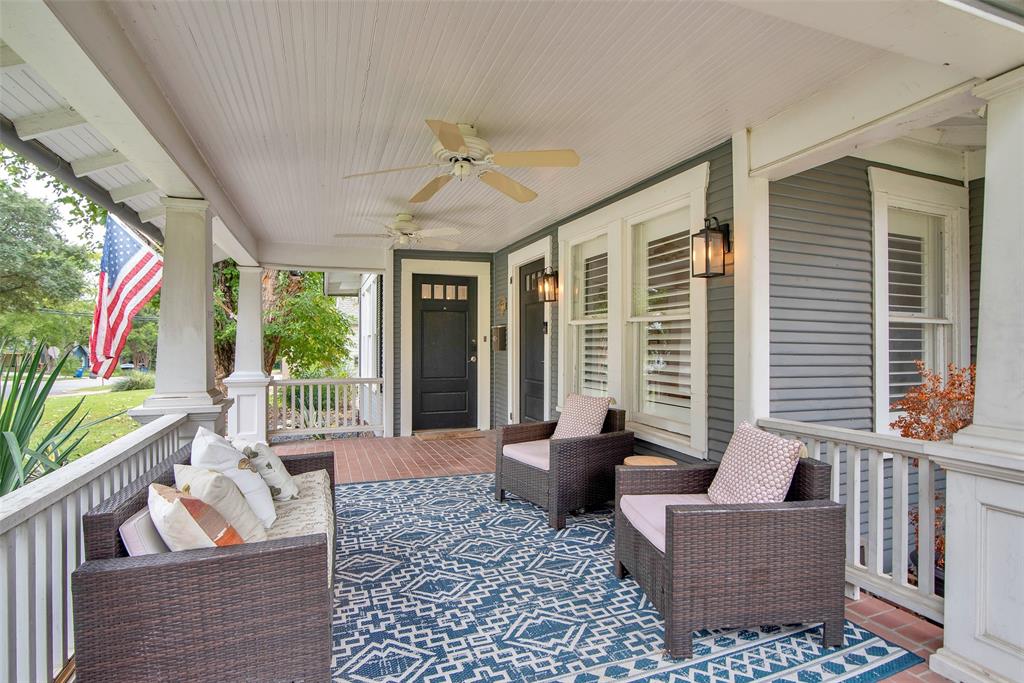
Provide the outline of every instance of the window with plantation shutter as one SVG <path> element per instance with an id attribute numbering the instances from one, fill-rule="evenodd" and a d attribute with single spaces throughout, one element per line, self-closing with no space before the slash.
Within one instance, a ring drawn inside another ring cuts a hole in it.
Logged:
<path id="1" fill-rule="evenodd" d="M 609 279 L 607 237 L 602 236 L 573 247 L 573 317 L 570 323 L 573 329 L 575 355 L 572 387 L 575 392 L 587 395 L 603 396 L 608 394 L 608 295 Z"/>
<path id="2" fill-rule="evenodd" d="M 915 363 L 921 359 L 930 370 L 940 370 L 949 362 L 947 351 L 952 323 L 946 313 L 944 302 L 943 220 L 941 216 L 899 208 L 890 208 L 888 214 L 888 233 L 889 365 L 889 384 L 888 399 L 890 404 L 903 398 L 909 388 L 922 383 Z"/>
<path id="3" fill-rule="evenodd" d="M 692 343 L 689 208 L 684 207 L 632 225 L 632 309 L 629 321 L 632 329 L 635 374 L 638 384 L 633 394 L 633 416 L 636 421 L 686 434 L 690 433 L 692 398 Z"/>

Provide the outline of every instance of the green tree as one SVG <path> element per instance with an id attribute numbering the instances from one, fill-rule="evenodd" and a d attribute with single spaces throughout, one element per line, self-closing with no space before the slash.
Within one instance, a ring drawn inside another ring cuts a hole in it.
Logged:
<path id="1" fill-rule="evenodd" d="M 58 214 L 54 207 L 43 201 L 29 197 L 0 179 L 0 313 L 33 311 L 37 308 L 59 306 L 78 299 L 86 288 L 86 275 L 92 268 L 91 253 L 86 247 L 68 243 L 57 228 Z"/>
<path id="2" fill-rule="evenodd" d="M 285 359 L 295 373 L 306 375 L 322 374 L 334 371 L 349 360 L 350 352 L 347 343 L 354 324 L 352 317 L 337 311 L 333 298 L 323 295 L 323 274 L 318 272 L 281 271 L 268 269 L 263 272 L 264 370 L 268 374 L 279 359 Z M 238 267 L 233 261 L 224 261 L 214 265 L 215 323 L 214 347 L 217 375 L 220 380 L 233 372 L 234 362 L 238 285 Z"/>
<path id="3" fill-rule="evenodd" d="M 21 189 L 28 180 L 35 180 L 41 182 L 58 196 L 57 202 L 68 209 L 68 220 L 71 225 L 80 229 L 84 240 L 92 243 L 96 226 L 103 225 L 107 214 L 105 209 L 52 175 L 40 169 L 23 157 L 0 144 L 0 163 L 6 172 L 8 182 L 14 189 Z"/>

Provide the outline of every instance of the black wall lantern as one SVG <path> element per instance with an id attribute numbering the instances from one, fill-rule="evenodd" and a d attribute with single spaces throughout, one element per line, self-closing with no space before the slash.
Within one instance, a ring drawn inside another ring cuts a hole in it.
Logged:
<path id="1" fill-rule="evenodd" d="M 704 229 L 691 236 L 691 252 L 692 276 L 707 278 L 725 275 L 725 254 L 731 251 L 729 232 L 729 224 L 721 224 L 715 216 L 704 219 Z"/>
<path id="2" fill-rule="evenodd" d="M 538 297 L 545 302 L 556 302 L 558 297 L 558 273 L 548 265 L 538 279 Z"/>

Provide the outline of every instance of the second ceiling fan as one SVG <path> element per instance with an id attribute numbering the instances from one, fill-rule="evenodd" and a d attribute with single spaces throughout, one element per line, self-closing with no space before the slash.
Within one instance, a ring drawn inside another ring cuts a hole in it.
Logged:
<path id="1" fill-rule="evenodd" d="M 430 199 L 453 178 L 462 179 L 475 175 L 480 181 L 519 202 L 529 202 L 536 198 L 537 193 L 495 169 L 499 167 L 573 167 L 578 165 L 580 160 L 578 155 L 573 149 L 494 152 L 486 140 L 478 136 L 475 127 L 469 124 L 455 124 L 439 120 L 426 120 L 437 139 L 433 147 L 433 153 L 437 161 L 420 165 L 374 171 L 349 175 L 345 179 L 402 171 L 433 167 L 445 167 L 445 171 L 431 180 L 409 199 L 409 203 L 421 203 Z"/>

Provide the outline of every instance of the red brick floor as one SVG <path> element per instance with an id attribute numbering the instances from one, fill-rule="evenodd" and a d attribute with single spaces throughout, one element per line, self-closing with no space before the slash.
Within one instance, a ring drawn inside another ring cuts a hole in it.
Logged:
<path id="1" fill-rule="evenodd" d="M 335 455 L 336 482 L 342 483 L 494 472 L 494 432 L 487 432 L 482 438 L 423 441 L 415 437 L 387 438 L 364 438 L 295 442 L 275 446 L 275 450 L 282 455 L 332 450 Z M 928 670 L 927 658 L 942 645 L 942 628 L 873 596 L 863 594 L 859 601 L 847 600 L 846 615 L 848 619 L 924 658 L 925 662 L 892 677 L 887 681 L 914 683 L 938 683 L 948 680 Z"/>

